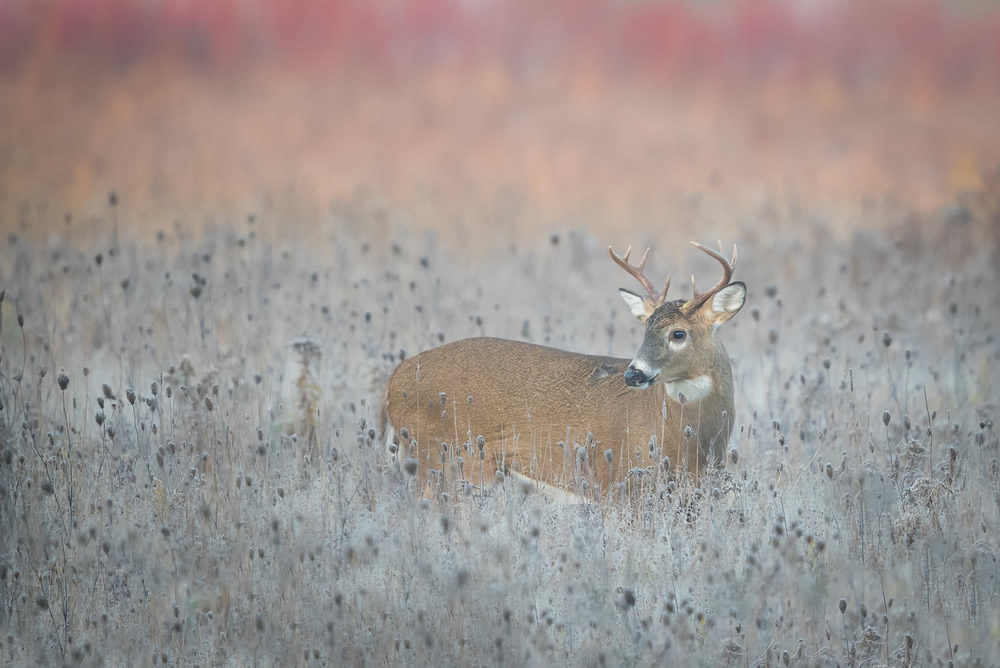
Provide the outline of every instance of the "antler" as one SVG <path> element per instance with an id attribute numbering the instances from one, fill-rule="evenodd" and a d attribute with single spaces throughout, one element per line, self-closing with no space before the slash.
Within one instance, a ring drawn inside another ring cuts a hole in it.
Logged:
<path id="1" fill-rule="evenodd" d="M 719 251 L 717 252 L 696 242 L 692 241 L 691 244 L 718 261 L 723 267 L 723 278 L 717 285 L 707 292 L 700 293 L 696 290 L 694 277 L 692 274 L 692 286 L 693 296 L 689 304 L 695 308 L 699 307 L 729 283 L 736 265 L 737 259 L 737 247 L 734 245 L 732 260 L 727 259 L 724 253 L 721 241 L 719 241 Z"/>
<path id="2" fill-rule="evenodd" d="M 668 275 L 663 291 L 658 293 L 649 279 L 644 275 L 644 270 L 650 248 L 646 249 L 638 265 L 631 265 L 628 261 L 632 247 L 628 247 L 622 258 L 614 253 L 610 245 L 608 248 L 611 258 L 628 273 L 639 281 L 649 294 L 656 306 L 663 304 L 670 285 L 670 278 Z"/>

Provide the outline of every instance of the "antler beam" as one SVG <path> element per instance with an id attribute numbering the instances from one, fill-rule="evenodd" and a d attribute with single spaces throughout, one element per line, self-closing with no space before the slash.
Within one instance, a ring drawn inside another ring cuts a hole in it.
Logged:
<path id="1" fill-rule="evenodd" d="M 719 242 L 719 251 L 717 252 L 692 240 L 691 244 L 700 250 L 716 260 L 723 266 L 723 278 L 717 285 L 707 292 L 699 293 L 695 287 L 695 280 L 692 274 L 692 286 L 693 296 L 690 303 L 696 307 L 700 306 L 713 296 L 730 282 L 737 260 L 737 248 L 734 244 L 734 247 L 731 261 L 725 256 L 722 245 L 721 240 Z"/>
<path id="2" fill-rule="evenodd" d="M 670 284 L 670 278 L 668 274 L 664 288 L 662 292 L 657 292 L 649 278 L 645 275 L 644 271 L 649 251 L 648 247 L 643 254 L 638 265 L 633 265 L 628 262 L 632 248 L 633 247 L 629 246 L 623 256 L 618 256 L 614 252 L 609 245 L 608 250 L 611 257 L 617 264 L 640 283 L 649 294 L 657 306 L 664 304 Z"/>

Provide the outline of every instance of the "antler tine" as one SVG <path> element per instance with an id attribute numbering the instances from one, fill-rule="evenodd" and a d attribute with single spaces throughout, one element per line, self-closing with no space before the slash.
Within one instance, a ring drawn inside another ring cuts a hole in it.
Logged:
<path id="1" fill-rule="evenodd" d="M 663 292 L 658 293 L 649 279 L 644 275 L 644 270 L 650 249 L 648 247 L 640 260 L 638 265 L 631 265 L 628 261 L 632 249 L 631 244 L 622 257 L 615 254 L 611 246 L 608 247 L 609 253 L 612 259 L 623 269 L 637 280 L 646 290 L 656 303 L 662 303 L 670 283 L 669 276 Z"/>
<path id="2" fill-rule="evenodd" d="M 705 302 L 717 292 L 729 283 L 736 265 L 737 255 L 737 247 L 734 245 L 732 260 L 727 259 L 723 250 L 721 240 L 719 242 L 719 251 L 717 252 L 692 240 L 691 244 L 711 257 L 717 260 L 723 267 L 723 278 L 717 285 L 707 292 L 699 293 L 695 287 L 694 275 L 692 275 L 692 287 L 693 295 L 692 302 L 699 305 Z"/>

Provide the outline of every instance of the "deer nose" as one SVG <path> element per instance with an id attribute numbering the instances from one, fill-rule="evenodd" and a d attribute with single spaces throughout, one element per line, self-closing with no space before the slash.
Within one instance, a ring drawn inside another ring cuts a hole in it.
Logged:
<path id="1" fill-rule="evenodd" d="M 630 364 L 625 371 L 624 378 L 626 385 L 634 387 L 646 384 L 648 381 L 646 374 L 642 371 L 631 364 Z"/>

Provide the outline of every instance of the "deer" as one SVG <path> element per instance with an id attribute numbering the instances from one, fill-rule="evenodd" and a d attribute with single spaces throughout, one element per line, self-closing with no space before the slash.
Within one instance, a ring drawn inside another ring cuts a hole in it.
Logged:
<path id="1" fill-rule="evenodd" d="M 719 242 L 719 252 L 692 241 L 693 246 L 722 264 L 722 279 L 708 291 L 698 292 L 692 275 L 692 298 L 668 301 L 669 276 L 660 292 L 645 274 L 649 248 L 636 266 L 630 263 L 631 245 L 621 257 L 608 247 L 610 258 L 645 289 L 645 295 L 622 288 L 618 291 L 632 314 L 645 326 L 642 342 L 632 359 L 583 354 L 521 341 L 484 337 L 455 341 L 403 360 L 391 374 L 383 398 L 380 420 L 389 467 L 421 481 L 425 494 L 436 482 L 445 493 L 450 484 L 483 489 L 511 477 L 549 491 L 604 500 L 647 474 L 677 476 L 683 473 L 698 478 L 723 463 L 734 423 L 734 390 L 730 357 L 715 332 L 742 309 L 748 293 L 744 282 L 730 282 L 738 259 L 735 245 L 730 261 Z"/>

